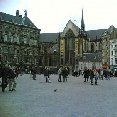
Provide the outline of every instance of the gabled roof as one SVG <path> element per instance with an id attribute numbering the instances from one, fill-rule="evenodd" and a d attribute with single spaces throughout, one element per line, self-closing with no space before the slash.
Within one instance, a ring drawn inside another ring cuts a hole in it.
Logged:
<path id="1" fill-rule="evenodd" d="M 32 27 L 37 28 L 27 16 L 24 16 L 22 20 L 22 24 L 28 26 Z"/>
<path id="2" fill-rule="evenodd" d="M 0 13 L 0 21 L 4 21 L 17 24 L 19 25 L 23 25 L 28 26 L 34 28 L 36 28 L 37 30 L 37 28 L 27 16 L 24 16 L 23 19 L 21 15 L 15 16 L 1 12 Z"/>
<path id="3" fill-rule="evenodd" d="M 114 32 L 112 31 L 117 31 L 117 30 L 112 24 L 107 30 L 109 33 Z"/>
<path id="4" fill-rule="evenodd" d="M 78 37 L 80 28 L 74 24 L 70 19 L 67 24 L 66 25 L 66 26 L 61 34 L 61 37 L 64 37 L 68 30 L 71 29 L 76 37 L 77 35 Z"/>

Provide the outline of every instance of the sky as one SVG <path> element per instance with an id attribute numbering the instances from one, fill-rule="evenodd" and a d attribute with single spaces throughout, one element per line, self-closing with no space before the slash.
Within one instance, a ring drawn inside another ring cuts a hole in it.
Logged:
<path id="1" fill-rule="evenodd" d="M 3 12 L 12 15 L 16 16 L 16 10 L 19 10 L 20 15 L 24 16 L 24 11 L 27 10 L 27 15 L 35 25 L 36 26 L 40 29 L 41 29 L 41 33 L 55 33 L 62 32 L 70 19 L 73 22 L 80 28 L 81 26 L 82 8 L 83 8 L 84 15 L 85 31 L 89 30 L 106 29 L 110 27 L 108 26 L 114 25 L 117 29 L 117 13 L 116 15 L 117 7 L 117 0 L 0 0 L 0 12 Z"/>

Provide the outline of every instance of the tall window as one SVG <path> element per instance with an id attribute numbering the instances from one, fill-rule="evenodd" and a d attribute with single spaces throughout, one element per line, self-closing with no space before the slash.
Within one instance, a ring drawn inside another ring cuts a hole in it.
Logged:
<path id="1" fill-rule="evenodd" d="M 113 58 L 111 58 L 111 63 L 113 66 Z"/>
<path id="2" fill-rule="evenodd" d="M 111 51 L 111 55 L 113 55 L 113 51 Z"/>
<path id="3" fill-rule="evenodd" d="M 8 53 L 8 47 L 5 46 L 3 49 L 4 54 L 5 53 Z"/>
<path id="4" fill-rule="evenodd" d="M 91 43 L 91 52 L 94 52 L 94 43 Z"/>
<path id="5" fill-rule="evenodd" d="M 115 52 L 115 56 L 117 56 L 117 49 Z"/>
<path id="6" fill-rule="evenodd" d="M 117 64 L 117 58 L 115 58 L 115 64 Z"/>

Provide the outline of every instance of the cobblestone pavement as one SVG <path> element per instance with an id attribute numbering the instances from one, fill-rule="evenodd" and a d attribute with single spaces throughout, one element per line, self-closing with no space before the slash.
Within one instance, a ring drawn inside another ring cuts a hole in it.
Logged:
<path id="1" fill-rule="evenodd" d="M 84 83 L 84 79 L 80 76 L 81 77 L 77 77 L 69 76 L 68 81 L 68 82 L 63 83 L 62 81 L 61 83 L 57 81 L 58 76 L 56 75 L 52 75 L 50 76 L 51 80 L 51 83 L 45 83 L 45 79 L 42 74 L 37 76 L 37 80 L 32 80 L 29 75 L 24 74 L 23 76 L 19 76 L 17 80 L 17 91 L 13 91 L 13 92 L 8 91 L 8 87 L 4 93 L 0 91 L 0 117 L 117 117 L 117 78 L 111 78 L 111 80 L 98 80 L 98 85 L 90 85 L 90 82 Z"/>

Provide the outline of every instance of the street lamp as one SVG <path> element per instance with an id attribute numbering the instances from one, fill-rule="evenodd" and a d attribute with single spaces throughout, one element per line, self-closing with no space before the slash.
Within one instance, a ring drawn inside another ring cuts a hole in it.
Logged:
<path id="1" fill-rule="evenodd" d="M 54 51 L 54 56 L 53 65 L 55 66 L 56 65 L 55 62 L 56 58 L 55 60 L 56 51 L 57 52 L 55 48 Z"/>

